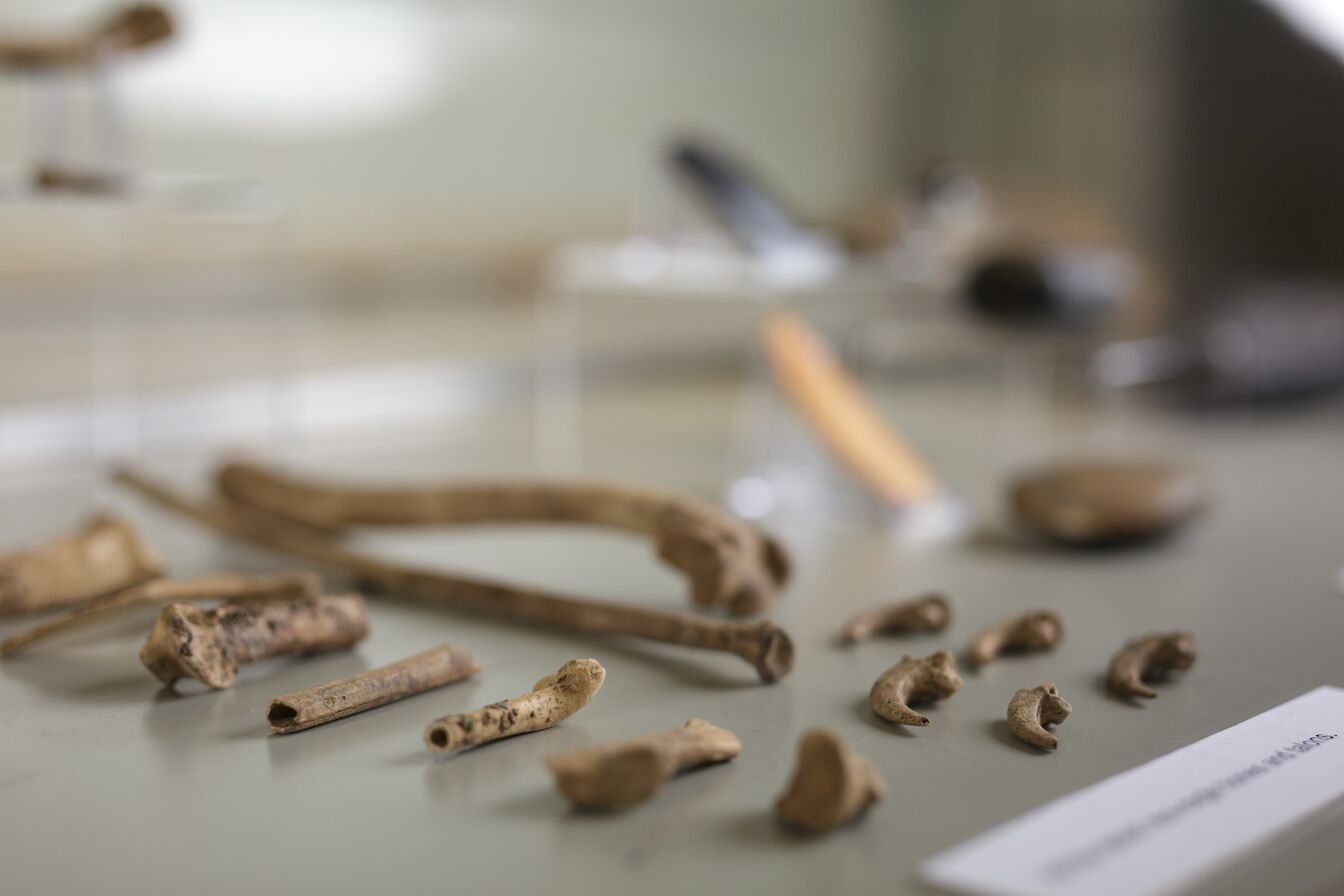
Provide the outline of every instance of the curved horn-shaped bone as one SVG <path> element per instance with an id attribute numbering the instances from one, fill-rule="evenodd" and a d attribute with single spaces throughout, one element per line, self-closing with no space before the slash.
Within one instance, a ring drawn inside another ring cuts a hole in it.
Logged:
<path id="1" fill-rule="evenodd" d="M 870 700 L 875 712 L 887 720 L 905 725 L 926 726 L 930 723 L 928 718 L 912 710 L 908 704 L 945 699 L 957 692 L 963 683 L 959 675 L 955 658 L 950 652 L 945 650 L 936 652 L 922 659 L 908 656 L 882 674 L 872 686 Z"/>
<path id="2" fill-rule="evenodd" d="M 1143 682 L 1163 677 L 1171 670 L 1189 670 L 1198 657 L 1193 635 L 1182 630 L 1168 633 L 1155 633 L 1131 639 L 1111 659 L 1107 674 L 1107 684 L 1115 693 L 1129 697 L 1155 698 L 1159 694 Z"/>
<path id="3" fill-rule="evenodd" d="M 1045 724 L 1060 724 L 1071 714 L 1072 708 L 1059 694 L 1053 682 L 1036 687 L 1020 689 L 1015 693 L 1008 706 L 1007 719 L 1010 731 L 1019 739 L 1042 750 L 1055 750 L 1058 744 L 1056 736 L 1044 729 Z"/>
<path id="4" fill-rule="evenodd" d="M 652 538 L 660 559 L 683 572 L 691 582 L 693 603 L 700 606 L 727 606 L 736 616 L 757 612 L 773 601 L 789 577 L 789 556 L 780 544 L 751 525 L 706 502 L 664 492 L 625 485 L 510 480 L 380 488 L 302 482 L 249 463 L 231 463 L 217 471 L 217 484 L 222 494 L 239 503 L 329 531 L 353 525 L 445 525 L 483 523 L 554 522 L 590 524 L 636 532 Z"/>
<path id="5" fill-rule="evenodd" d="M 906 633 L 942 631 L 948 625 L 951 617 L 950 604 L 946 596 L 940 593 L 932 593 L 895 603 L 874 607 L 862 612 L 851 619 L 842 632 L 842 640 L 846 643 L 857 643 L 867 639 L 878 633 Z"/>
<path id="6" fill-rule="evenodd" d="M 967 648 L 967 658 L 973 667 L 984 666 L 1004 651 L 1049 650 L 1058 644 L 1063 634 L 1062 622 L 1057 614 L 1047 610 L 1033 610 L 1018 616 L 1003 620 L 982 631 L 973 638 Z"/>
<path id="7" fill-rule="evenodd" d="M 555 673 L 539 680 L 527 694 L 492 704 L 472 712 L 449 715 L 436 720 L 425 729 L 424 738 L 427 747 L 433 752 L 450 752 L 463 750 L 506 737 L 538 731 L 552 727 L 584 707 L 599 690 L 605 678 L 605 670 L 595 659 L 570 660 Z"/>
<path id="8" fill-rule="evenodd" d="M 796 767 L 786 791 L 778 799 L 775 806 L 778 817 L 789 826 L 807 833 L 821 833 L 858 819 L 877 801 L 885 795 L 885 785 L 880 776 L 867 760 L 852 751 L 837 734 L 823 727 L 806 731 L 800 740 Z"/>
<path id="9" fill-rule="evenodd" d="M 741 742 L 734 733 L 699 719 L 692 719 L 679 728 L 577 750 L 545 758 L 558 789 L 577 806 L 608 810 L 622 810 L 643 802 L 653 796 L 667 780 L 684 770 L 735 758 L 741 752 Z"/>

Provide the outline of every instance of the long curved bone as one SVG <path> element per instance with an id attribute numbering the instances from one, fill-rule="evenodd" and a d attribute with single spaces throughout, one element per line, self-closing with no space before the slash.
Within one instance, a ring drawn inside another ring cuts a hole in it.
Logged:
<path id="1" fill-rule="evenodd" d="M 545 761 L 553 776 L 557 787 L 573 804 L 581 807 L 617 811 L 642 803 L 659 791 L 665 782 L 684 770 L 731 760 L 740 754 L 741 742 L 733 732 L 699 719 L 690 719 L 682 727 L 607 744 L 602 744 L 548 757 Z"/>
<path id="2" fill-rule="evenodd" d="M 778 817 L 790 827 L 806 833 L 821 833 L 858 819 L 876 802 L 885 795 L 885 785 L 880 776 L 867 760 L 852 751 L 836 733 L 822 727 L 806 731 L 799 742 L 797 765 L 785 793 L 778 798 L 775 806 Z"/>
<path id="3" fill-rule="evenodd" d="M 165 40 L 172 35 L 174 28 L 171 17 L 161 6 L 147 4 L 137 4 L 116 11 L 81 34 L 63 38 L 0 39 L 0 66 L 29 70 L 42 70 L 66 68 L 87 68 L 109 54 L 136 50 Z"/>
<path id="4" fill-rule="evenodd" d="M 978 633 L 971 641 L 967 649 L 967 657 L 972 666 L 977 667 L 987 664 L 1002 652 L 1009 651 L 1049 650 L 1058 644 L 1063 634 L 1062 622 L 1056 613 L 1046 610 L 1034 610 L 1023 614 L 1003 620 Z"/>
<path id="5" fill-rule="evenodd" d="M 11 656 L 34 644 L 64 632 L 80 628 L 124 613 L 134 607 L 212 599 L 229 600 L 264 600 L 318 595 L 321 587 L 320 577 L 309 571 L 260 576 L 231 574 L 218 574 L 189 579 L 157 579 L 108 595 L 89 600 L 0 642 L 0 656 Z"/>
<path id="6" fill-rule="evenodd" d="M 669 493 L 623 485 L 525 481 L 478 482 L 383 488 L 320 484 L 296 480 L 252 464 L 234 463 L 223 466 L 215 478 L 220 492 L 235 502 L 327 530 L 339 530 L 352 525 L 445 525 L 483 523 L 550 522 L 590 524 L 636 532 L 652 538 L 660 559 L 682 571 L 691 582 L 693 602 L 699 606 L 727 606 L 736 616 L 757 612 L 773 601 L 788 577 L 790 560 L 780 544 L 751 525 L 710 504 Z"/>
<path id="7" fill-rule="evenodd" d="M 302 598 L 297 600 L 235 603 L 208 610 L 183 602 L 164 607 L 140 655 L 141 661 L 157 678 L 170 685 L 180 678 L 193 677 L 218 690 L 232 686 L 241 665 L 258 659 L 289 654 L 310 654 L 347 648 L 366 637 L 368 630 L 365 602 L 359 594 Z"/>
<path id="8" fill-rule="evenodd" d="M 76 603 L 137 585 L 162 574 L 162 564 L 153 550 L 129 522 L 112 516 L 100 515 L 87 520 L 79 529 L 51 539 L 37 546 L 0 555 L 0 617 Z"/>
<path id="9" fill-rule="evenodd" d="M 938 593 L 932 593 L 891 604 L 885 604 L 865 610 L 851 619 L 842 632 L 842 641 L 852 644 L 863 641 L 878 633 L 916 633 L 941 631 L 947 627 L 951 618 L 950 603 L 945 595 Z"/>
<path id="10" fill-rule="evenodd" d="M 774 683 L 791 672 L 795 650 L 787 633 L 773 622 L 742 623 L 708 619 L 626 605 L 592 601 L 395 564 L 343 547 L 306 526 L 224 500 L 197 502 L 152 479 L 127 469 L 116 473 L 117 481 L 157 504 L 192 519 L 216 531 L 331 568 L 343 570 L 383 592 L 519 622 L 592 633 L 635 637 L 688 647 L 732 653 L 752 663 L 763 683 Z"/>
<path id="11" fill-rule="evenodd" d="M 909 704 L 946 699 L 958 691 L 963 684 L 953 654 L 946 650 L 936 652 L 923 659 L 907 656 L 880 676 L 871 688 L 870 700 L 874 710 L 879 716 L 899 724 L 915 726 L 928 726 L 929 719 L 911 709 Z"/>
<path id="12" fill-rule="evenodd" d="M 424 738 L 427 747 L 434 752 L 453 752 L 467 749 L 503 738 L 542 730 L 552 727 L 584 707 L 600 689 L 605 677 L 605 670 L 595 659 L 570 660 L 555 673 L 539 680 L 527 694 L 492 704 L 472 712 L 451 715 L 435 720 L 425 729 Z"/>
<path id="13" fill-rule="evenodd" d="M 1044 725 L 1062 723 L 1071 714 L 1072 708 L 1059 694 L 1053 682 L 1036 687 L 1020 689 L 1014 695 L 1007 708 L 1007 718 L 1009 729 L 1019 739 L 1042 750 L 1055 750 L 1059 742 L 1055 735 L 1045 730 Z"/>
<path id="14" fill-rule="evenodd" d="M 1172 670 L 1189 670 L 1198 657 L 1193 635 L 1182 630 L 1168 633 L 1155 633 L 1131 639 L 1111 659 L 1107 674 L 1107 683 L 1114 692 L 1123 696 L 1131 697 L 1156 698 L 1157 692 L 1145 684 L 1146 680 L 1160 679 Z"/>

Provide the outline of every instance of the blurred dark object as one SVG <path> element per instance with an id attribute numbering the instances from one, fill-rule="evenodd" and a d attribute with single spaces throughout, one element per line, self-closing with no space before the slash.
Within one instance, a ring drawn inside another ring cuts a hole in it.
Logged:
<path id="1" fill-rule="evenodd" d="M 1042 251 L 1006 250 L 989 256 L 971 267 L 964 290 L 965 298 L 978 313 L 999 323 L 1020 326 L 1086 327 L 1097 323 L 1124 300 L 1132 290 L 1135 278 L 1132 266 L 1123 254 L 1112 250 L 1087 248 L 1057 248 Z"/>
<path id="2" fill-rule="evenodd" d="M 1169 19 L 1168 74 L 1170 100 L 1163 177 L 1166 264 L 1178 312 L 1177 331 L 1190 397 L 1222 401 L 1277 400 L 1319 393 L 1344 385 L 1344 257 L 1339 236 L 1344 230 L 1344 35 L 1329 27 L 1333 0 L 1186 0 L 1163 7 Z"/>
<path id="3" fill-rule="evenodd" d="M 0 66 L 26 70 L 46 70 L 68 68 L 89 68 L 119 52 L 135 50 L 161 42 L 171 37 L 174 31 L 173 21 L 165 9 L 157 5 L 141 4 L 117 10 L 78 35 L 56 38 L 26 38 L 0 37 Z"/>

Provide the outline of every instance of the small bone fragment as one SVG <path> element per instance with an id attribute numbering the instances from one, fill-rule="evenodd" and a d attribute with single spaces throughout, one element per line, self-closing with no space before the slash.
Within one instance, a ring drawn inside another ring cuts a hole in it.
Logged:
<path id="1" fill-rule="evenodd" d="M 87 520 L 79 529 L 51 539 L 41 545 L 0 555 L 0 617 L 75 603 L 137 585 L 162 574 L 161 561 L 131 524 L 116 517 L 100 515 Z"/>
<path id="2" fill-rule="evenodd" d="M 235 600 L 264 600 L 314 596 L 320 592 L 321 578 L 310 571 L 261 576 L 219 574 L 190 579 L 155 579 L 140 585 L 86 601 L 11 637 L 0 643 L 0 656 L 11 656 L 38 642 L 67 631 L 84 627 L 97 621 L 119 615 L 135 607 L 210 599 Z"/>
<path id="3" fill-rule="evenodd" d="M 792 828 L 811 834 L 822 833 L 858 819 L 877 801 L 885 795 L 885 783 L 867 760 L 852 751 L 836 733 L 823 728 L 815 728 L 806 732 L 800 740 L 797 765 L 786 791 L 776 801 L 776 812 L 780 819 Z"/>
<path id="4" fill-rule="evenodd" d="M 700 719 L 692 719 L 679 728 L 559 754 L 545 759 L 558 789 L 578 807 L 607 810 L 624 810 L 652 797 L 668 779 L 685 770 L 734 758 L 741 752 L 741 742 L 732 732 Z"/>
<path id="5" fill-rule="evenodd" d="M 1013 652 L 1035 650 L 1049 650 L 1058 644 L 1063 634 L 1062 622 L 1056 613 L 1046 610 L 1035 610 L 1003 620 L 982 631 L 973 638 L 967 648 L 967 657 L 972 666 L 977 667 L 987 664 L 1002 652 Z"/>
<path id="6" fill-rule="evenodd" d="M 901 633 L 934 632 L 943 630 L 950 622 L 950 605 L 946 596 L 940 593 L 932 593 L 915 598 L 871 608 L 855 616 L 846 626 L 841 637 L 847 643 L 857 643 L 867 639 L 878 633 Z"/>
<path id="7" fill-rule="evenodd" d="M 183 677 L 193 677 L 216 689 L 231 687 L 242 664 L 259 659 L 288 654 L 306 655 L 347 648 L 366 637 L 368 629 L 365 601 L 358 593 L 281 601 L 232 603 L 208 611 L 187 603 L 174 603 L 162 609 L 155 627 L 140 653 L 141 660 L 150 671 L 168 685 Z"/>
<path id="8" fill-rule="evenodd" d="M 1155 633 L 1131 639 L 1111 659 L 1107 674 L 1107 682 L 1110 688 L 1120 696 L 1154 698 L 1159 694 L 1143 682 L 1163 678 L 1170 670 L 1187 670 L 1192 667 L 1198 656 L 1193 636 L 1189 632 L 1176 631 L 1167 633 Z"/>
<path id="9" fill-rule="evenodd" d="M 876 713 L 887 720 L 905 725 L 926 726 L 930 723 L 928 718 L 912 710 L 909 704 L 944 699 L 957 692 L 962 685 L 955 658 L 950 652 L 945 650 L 936 652 L 922 659 L 906 656 L 877 679 L 870 692 L 870 700 Z"/>
<path id="10" fill-rule="evenodd" d="M 450 645 L 442 645 L 389 665 L 273 699 L 269 704 L 267 718 L 273 732 L 283 734 L 296 732 L 391 703 L 465 678 L 481 670 L 467 649 Z"/>
<path id="11" fill-rule="evenodd" d="M 1058 744 L 1056 736 L 1044 729 L 1044 725 L 1062 723 L 1071 713 L 1071 706 L 1060 696 L 1056 687 L 1052 682 L 1037 687 L 1020 689 L 1015 693 L 1008 706 L 1007 719 L 1010 730 L 1019 739 L 1042 750 L 1055 750 Z"/>
<path id="12" fill-rule="evenodd" d="M 273 514 L 257 511 L 224 499 L 207 502 L 196 501 L 163 484 L 134 471 L 124 469 L 117 472 L 116 480 L 162 507 L 192 519 L 216 531 L 351 574 L 380 592 L 541 626 L 608 635 L 622 635 L 688 647 L 735 654 L 753 664 L 762 682 L 773 683 L 790 674 L 795 651 L 788 633 L 771 621 L 753 623 L 721 621 L 621 604 L 593 601 L 397 564 L 343 546 L 317 533 L 314 527 L 294 524 Z"/>
<path id="13" fill-rule="evenodd" d="M 533 522 L 579 523 L 617 528 L 649 536 L 662 560 L 682 571 L 691 582 L 693 602 L 699 606 L 726 606 L 736 615 L 755 613 L 772 602 L 789 577 L 789 556 L 780 544 L 754 527 L 709 503 L 669 493 L 630 485 L 516 480 L 449 483 L 399 487 L 348 486 L 303 482 L 247 462 L 224 465 L 215 476 L 220 493 L 237 503 L 321 530 L 337 532 L 352 525 L 444 525 Z"/>
<path id="14" fill-rule="evenodd" d="M 424 737 L 427 747 L 434 752 L 451 752 L 463 750 L 503 738 L 542 730 L 552 727 L 584 707 L 599 690 L 605 677 L 605 669 L 594 659 L 570 660 L 555 673 L 538 681 L 529 693 L 493 704 L 472 712 L 445 716 L 431 723 L 425 731 Z"/>

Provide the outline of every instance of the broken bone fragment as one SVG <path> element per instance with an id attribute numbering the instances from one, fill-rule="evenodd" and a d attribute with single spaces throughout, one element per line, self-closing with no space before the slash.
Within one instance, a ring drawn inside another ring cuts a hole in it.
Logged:
<path id="1" fill-rule="evenodd" d="M 940 593 L 931 593 L 906 600 L 874 607 L 859 613 L 848 622 L 842 633 L 842 640 L 848 643 L 858 643 L 877 634 L 898 634 L 933 632 L 940 631 L 947 627 L 951 619 L 950 603 L 947 597 Z"/>
<path id="2" fill-rule="evenodd" d="M 343 679 L 313 687 L 271 700 L 266 717 L 273 732 L 279 734 L 292 733 L 392 703 L 466 678 L 481 670 L 467 649 L 444 644 L 396 662 Z"/>
<path id="3" fill-rule="evenodd" d="M 1093 460 L 1059 464 L 1019 478 L 1009 488 L 1009 504 L 1016 518 L 1027 528 L 1060 543 L 1081 546 L 1116 544 L 1152 539 L 1172 532 L 1199 513 L 1207 501 L 1205 491 L 1197 477 L 1185 468 L 1161 463 L 1113 460 Z"/>
<path id="4" fill-rule="evenodd" d="M 883 718 L 899 724 L 915 726 L 928 726 L 929 719 L 912 709 L 911 705 L 945 699 L 956 693 L 962 685 L 955 658 L 948 650 L 936 652 L 924 658 L 906 656 L 877 679 L 870 691 L 870 700 L 875 712 Z"/>
<path id="5" fill-rule="evenodd" d="M 646 801 L 661 789 L 665 782 L 685 770 L 727 761 L 739 755 L 742 743 L 733 732 L 699 719 L 692 719 L 679 728 L 577 750 L 549 757 L 545 760 L 558 788 L 574 805 L 582 808 L 620 811 Z"/>
<path id="6" fill-rule="evenodd" d="M 854 752 L 835 732 L 822 728 L 814 728 L 804 733 L 799 743 L 797 763 L 789 784 L 775 804 L 776 815 L 788 826 L 803 833 L 819 834 L 858 820 L 871 806 L 885 795 L 885 783 L 868 761 Z"/>
<path id="7" fill-rule="evenodd" d="M 195 678 L 215 689 L 231 687 L 242 665 L 263 658 L 285 655 L 306 655 L 348 648 L 363 639 L 369 633 L 365 601 L 357 594 L 300 598 L 295 600 L 233 603 L 207 610 L 188 603 L 175 603 L 163 608 L 139 658 L 155 676 L 169 685 L 181 678 Z"/>
<path id="8" fill-rule="evenodd" d="M 154 551 L 129 522 L 113 516 L 99 515 L 88 520 L 78 528 L 32 547 L 0 554 L 0 617 L 76 603 L 140 584 L 162 574 L 162 564 Z"/>
<path id="9" fill-rule="evenodd" d="M 1056 749 L 1058 741 L 1054 734 L 1046 730 L 1045 726 L 1061 724 L 1071 713 L 1073 708 L 1061 697 L 1053 682 L 1036 687 L 1019 689 L 1011 699 L 1007 709 L 1007 720 L 1010 731 L 1020 740 L 1041 750 L 1050 751 Z"/>
<path id="10" fill-rule="evenodd" d="M 1107 684 L 1115 694 L 1127 697 L 1155 698 L 1159 695 L 1146 682 L 1164 679 L 1170 671 L 1191 669 L 1198 655 L 1193 635 L 1183 630 L 1165 633 L 1155 633 L 1131 639 L 1111 659 L 1107 673 Z"/>
<path id="11" fill-rule="evenodd" d="M 539 680 L 527 694 L 492 704 L 472 712 L 449 715 L 436 720 L 427 727 L 424 734 L 425 743 L 431 751 L 444 753 L 460 751 L 503 738 L 539 731 L 552 727 L 584 707 L 600 689 L 605 677 L 605 670 L 595 659 L 580 659 L 567 662 L 555 673 Z"/>
<path id="12" fill-rule="evenodd" d="M 967 658 L 972 666 L 977 667 L 987 664 L 1000 654 L 1006 652 L 1044 651 L 1054 648 L 1062 638 L 1063 632 L 1062 622 L 1057 614 L 1048 610 L 1033 610 L 998 622 L 982 631 L 973 637 L 967 648 Z"/>

